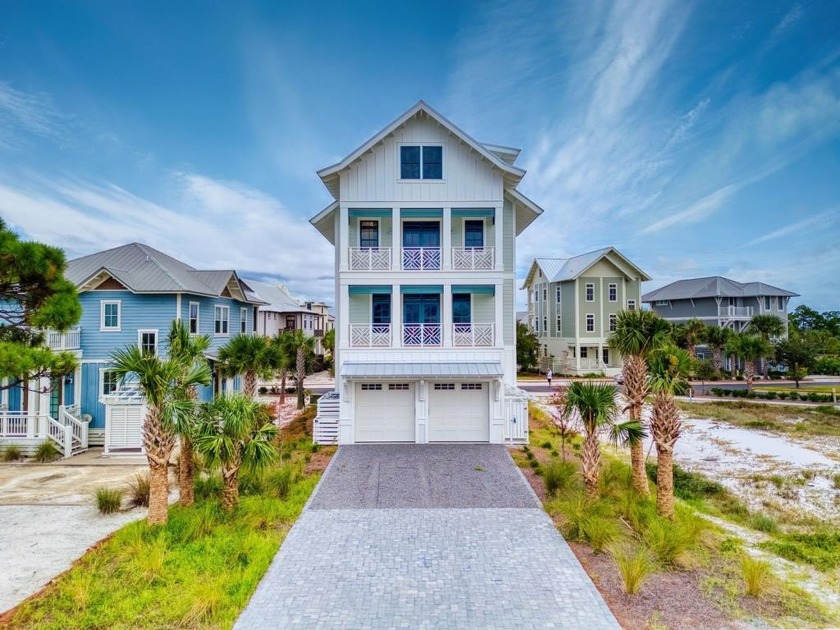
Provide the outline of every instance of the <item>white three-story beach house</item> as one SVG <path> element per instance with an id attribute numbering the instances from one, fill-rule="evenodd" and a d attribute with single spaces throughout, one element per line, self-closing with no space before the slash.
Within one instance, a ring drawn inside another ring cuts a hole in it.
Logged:
<path id="1" fill-rule="evenodd" d="M 493 442 L 520 441 L 527 438 L 527 413 L 521 393 L 515 389 L 515 239 L 543 210 L 515 189 L 526 172 L 514 164 L 520 150 L 480 143 L 421 101 L 338 163 L 317 173 L 335 200 L 310 221 L 335 247 L 336 291 L 336 392 L 320 400 L 315 439 L 346 444 L 369 442 Z"/>

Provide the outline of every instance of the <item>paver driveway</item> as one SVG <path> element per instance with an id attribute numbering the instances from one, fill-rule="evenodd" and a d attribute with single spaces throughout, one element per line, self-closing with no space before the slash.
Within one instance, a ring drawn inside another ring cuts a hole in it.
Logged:
<path id="1" fill-rule="evenodd" d="M 362 445 L 341 447 L 306 510 L 294 526 L 235 628 L 585 628 L 589 630 L 619 627 L 602 598 L 538 502 L 503 446 L 489 445 Z"/>

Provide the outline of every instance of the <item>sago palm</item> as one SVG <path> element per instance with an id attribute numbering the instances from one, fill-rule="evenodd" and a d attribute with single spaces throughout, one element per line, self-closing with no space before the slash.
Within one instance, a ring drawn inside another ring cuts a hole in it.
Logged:
<path id="1" fill-rule="evenodd" d="M 660 515 L 670 519 L 674 518 L 673 472 L 673 459 L 674 447 L 680 435 L 682 422 L 673 396 L 686 392 L 689 386 L 687 378 L 690 372 L 693 361 L 689 353 L 681 348 L 672 347 L 662 349 L 652 354 L 649 361 L 650 387 L 654 396 L 653 409 L 650 424 L 650 433 L 657 450 L 657 489 L 656 498 L 657 510 Z"/>
<path id="2" fill-rule="evenodd" d="M 644 401 L 648 394 L 647 369 L 647 358 L 654 351 L 669 343 L 670 324 L 652 311 L 633 311 L 623 310 L 616 315 L 616 330 L 609 336 L 609 347 L 620 353 L 624 359 L 623 373 L 625 395 L 627 399 L 630 420 L 641 424 Z M 631 460 L 633 484 L 636 491 L 644 496 L 649 496 L 649 487 L 645 471 L 643 446 L 640 442 L 631 445 Z"/>
<path id="3" fill-rule="evenodd" d="M 584 431 L 584 444 L 581 458 L 584 483 L 587 496 L 591 499 L 597 497 L 601 457 L 599 433 L 607 431 L 611 440 L 617 443 L 641 444 L 644 432 L 639 421 L 631 421 L 623 423 L 616 422 L 620 415 L 616 399 L 616 387 L 605 383 L 577 381 L 571 384 L 565 394 L 564 406 L 562 412 L 564 418 L 568 419 L 576 415 Z"/>
<path id="4" fill-rule="evenodd" d="M 209 369 L 206 364 L 187 367 L 180 361 L 170 358 L 164 359 L 157 355 L 143 352 L 136 346 L 130 346 L 122 350 L 117 350 L 112 353 L 113 370 L 122 382 L 129 379 L 136 380 L 145 400 L 146 414 L 142 432 L 142 440 L 150 470 L 150 485 L 148 525 L 166 524 L 168 517 L 168 464 L 175 443 L 176 429 L 193 410 L 194 404 L 185 394 L 185 390 L 196 385 L 209 383 Z"/>
<path id="5" fill-rule="evenodd" d="M 769 314 L 761 314 L 753 317 L 750 321 L 747 327 L 747 331 L 759 336 L 768 342 L 768 348 L 770 348 L 770 342 L 783 336 L 785 332 L 785 327 L 784 323 L 779 317 Z M 762 371 L 766 380 L 768 374 L 768 364 L 767 360 L 772 354 L 772 352 L 761 357 Z"/>
<path id="6" fill-rule="evenodd" d="M 713 360 L 715 368 L 720 375 L 723 365 L 723 353 L 732 334 L 732 330 L 728 328 L 716 326 L 708 326 L 706 332 L 706 342 L 713 354 Z"/>
<path id="7" fill-rule="evenodd" d="M 242 394 L 235 394 L 228 396 L 219 396 L 204 406 L 196 438 L 196 448 L 211 464 L 220 466 L 223 482 L 221 505 L 223 510 L 231 511 L 239 504 L 239 473 L 241 468 L 251 471 L 257 471 L 269 466 L 277 457 L 277 452 L 272 442 L 278 431 L 260 404 Z"/>
<path id="8" fill-rule="evenodd" d="M 730 352 L 739 358 L 744 362 L 744 374 L 748 391 L 752 391 L 755 372 L 755 361 L 763 357 L 767 356 L 772 352 L 772 348 L 769 342 L 759 336 L 746 333 L 738 333 L 732 337 L 727 347 Z"/>
<path id="9" fill-rule="evenodd" d="M 183 364 L 186 375 L 193 366 L 207 366 L 207 382 L 201 384 L 209 386 L 211 377 L 205 354 L 211 344 L 211 338 L 207 335 L 191 335 L 187 326 L 183 321 L 173 320 L 168 337 L 168 353 L 170 358 Z M 178 468 L 180 501 L 183 506 L 191 506 L 194 502 L 194 458 L 192 441 L 197 419 L 197 409 L 194 407 L 191 413 L 181 416 L 175 430 L 179 437 L 179 459 Z M 184 388 L 185 396 L 195 404 L 198 397 L 197 387 L 195 385 Z"/>
<path id="10" fill-rule="evenodd" d="M 239 334 L 233 337 L 219 350 L 218 357 L 222 373 L 229 378 L 241 373 L 244 377 L 243 392 L 248 398 L 252 399 L 256 396 L 257 378 L 268 378 L 271 374 L 268 357 L 268 341 L 264 336 Z"/>

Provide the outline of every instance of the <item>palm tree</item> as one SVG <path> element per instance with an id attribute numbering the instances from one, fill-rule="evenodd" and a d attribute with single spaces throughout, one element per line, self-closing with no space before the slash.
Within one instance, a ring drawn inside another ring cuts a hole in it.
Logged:
<path id="1" fill-rule="evenodd" d="M 287 379 L 290 372 L 294 368 L 296 351 L 292 346 L 292 334 L 288 331 L 278 332 L 277 336 L 270 340 L 270 358 L 269 363 L 272 371 L 280 376 L 280 393 L 279 404 L 284 405 L 286 401 L 286 389 Z"/>
<path id="2" fill-rule="evenodd" d="M 241 334 L 233 337 L 219 350 L 218 357 L 222 373 L 230 378 L 239 374 L 244 374 L 243 393 L 252 400 L 256 395 L 257 379 L 261 377 L 269 377 L 271 373 L 268 355 L 268 342 L 265 337 L 257 335 L 245 335 Z"/>
<path id="3" fill-rule="evenodd" d="M 706 338 L 707 326 L 703 321 L 697 318 L 692 318 L 684 323 L 684 330 L 686 347 L 692 359 L 696 359 L 696 346 L 704 342 Z"/>
<path id="4" fill-rule="evenodd" d="M 163 359 L 157 355 L 142 351 L 138 346 L 130 346 L 122 350 L 117 350 L 112 353 L 113 370 L 122 382 L 134 375 L 145 399 L 146 415 L 143 427 L 142 441 L 150 468 L 150 483 L 149 506 L 147 521 L 149 525 L 165 524 L 168 519 L 168 465 L 175 442 L 176 428 L 186 421 L 182 418 L 192 413 L 195 404 L 186 396 L 186 390 L 199 384 L 208 385 L 210 381 L 210 370 L 206 363 L 195 363 L 189 366 L 174 358 Z"/>
<path id="5" fill-rule="evenodd" d="M 196 448 L 211 464 L 220 466 L 223 481 L 222 498 L 222 510 L 232 511 L 239 503 L 239 472 L 242 467 L 252 471 L 262 470 L 276 459 L 278 453 L 272 443 L 278 432 L 259 403 L 242 394 L 234 394 L 229 396 L 218 396 L 204 407 L 196 438 Z"/>
<path id="6" fill-rule="evenodd" d="M 744 374 L 748 391 L 752 391 L 755 371 L 755 361 L 762 357 L 767 356 L 772 352 L 772 348 L 769 342 L 758 336 L 742 332 L 734 335 L 727 347 L 730 352 L 744 362 Z"/>
<path id="7" fill-rule="evenodd" d="M 651 355 L 649 367 L 650 375 L 650 387 L 654 395 L 653 410 L 650 425 L 650 431 L 657 450 L 657 492 L 656 496 L 657 512 L 662 516 L 670 519 L 674 519 L 673 466 L 673 458 L 674 446 L 680 435 L 681 427 L 681 419 L 673 396 L 685 392 L 689 386 L 687 379 L 693 361 L 688 351 L 675 347 L 661 349 Z"/>
<path id="8" fill-rule="evenodd" d="M 647 368 L 646 358 L 655 350 L 664 346 L 669 340 L 670 326 L 668 322 L 652 311 L 634 311 L 622 310 L 616 316 L 616 330 L 609 336 L 609 346 L 621 354 L 624 359 L 623 373 L 625 395 L 628 401 L 629 416 L 631 421 L 642 423 L 642 408 L 648 393 Z M 649 488 L 645 470 L 643 445 L 639 442 L 631 444 L 631 459 L 633 483 L 635 490 L 643 496 L 649 496 Z"/>
<path id="9" fill-rule="evenodd" d="M 307 365 L 312 360 L 315 339 L 306 335 L 303 330 L 297 329 L 291 333 L 288 343 L 295 353 L 295 362 L 297 401 L 298 408 L 302 409 L 305 405 L 304 383 Z"/>
<path id="10" fill-rule="evenodd" d="M 785 332 L 785 327 L 784 323 L 779 317 L 769 314 L 761 314 L 753 317 L 747 326 L 747 330 L 759 336 L 769 343 L 773 340 L 782 337 Z M 773 355 L 772 353 L 761 357 L 762 372 L 766 380 L 768 374 L 768 365 L 767 358 Z"/>
<path id="11" fill-rule="evenodd" d="M 717 371 L 720 374 L 723 364 L 723 352 L 732 334 L 732 330 L 728 328 L 716 326 L 708 326 L 706 332 L 706 342 L 712 351 L 714 364 Z"/>
<path id="12" fill-rule="evenodd" d="M 581 458 L 582 470 L 587 497 L 591 499 L 597 497 L 601 457 L 599 437 L 599 431 L 608 430 L 613 441 L 632 444 L 641 443 L 644 433 L 640 423 L 636 421 L 621 423 L 615 422 L 620 415 L 616 400 L 616 388 L 612 385 L 605 383 L 577 381 L 571 384 L 566 392 L 565 402 L 562 414 L 566 419 L 574 414 L 578 415 L 585 434 L 584 445 Z"/>
<path id="13" fill-rule="evenodd" d="M 206 365 L 207 361 L 204 355 L 211 345 L 211 338 L 207 335 L 191 335 L 187 326 L 183 321 L 173 320 L 168 337 L 168 351 L 169 357 L 182 363 L 185 369 L 184 374 L 188 373 L 191 367 L 200 364 Z M 179 416 L 178 423 L 175 428 L 180 441 L 178 473 L 180 501 L 183 506 L 191 506 L 194 502 L 194 458 L 192 440 L 196 422 L 196 408 L 192 413 Z M 198 392 L 196 386 L 186 387 L 182 386 L 188 399 L 194 402 L 198 399 Z"/>

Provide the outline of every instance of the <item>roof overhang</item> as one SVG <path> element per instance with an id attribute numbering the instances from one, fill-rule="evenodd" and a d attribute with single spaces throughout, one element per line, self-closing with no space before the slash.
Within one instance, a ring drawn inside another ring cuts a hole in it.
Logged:
<path id="1" fill-rule="evenodd" d="M 541 207 L 513 187 L 505 189 L 505 195 L 514 203 L 515 213 L 515 237 L 520 234 L 537 218 L 545 211 Z"/>
<path id="2" fill-rule="evenodd" d="M 340 376 L 344 378 L 356 379 L 367 378 L 387 379 L 412 378 L 447 378 L 451 379 L 498 378 L 505 374 L 501 363 L 495 362 L 457 362 L 385 363 L 367 363 L 347 362 L 342 365 Z"/>

